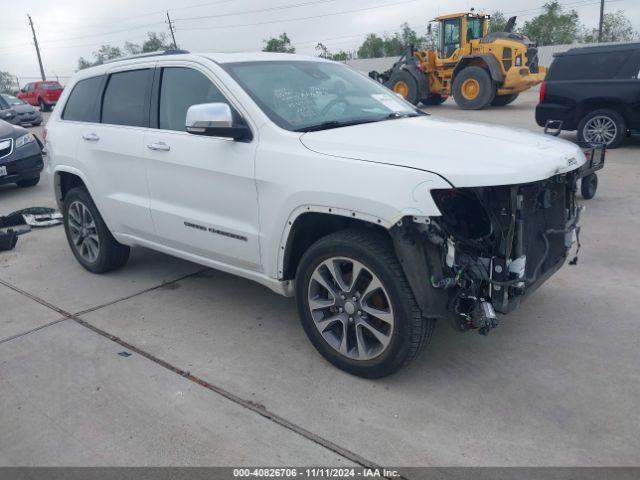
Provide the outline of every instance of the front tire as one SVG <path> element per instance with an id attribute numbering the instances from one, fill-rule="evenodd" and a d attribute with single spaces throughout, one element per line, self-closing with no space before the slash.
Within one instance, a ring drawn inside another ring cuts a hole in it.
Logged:
<path id="1" fill-rule="evenodd" d="M 606 145 L 607 148 L 612 149 L 618 148 L 623 142 L 627 132 L 626 122 L 622 116 L 616 111 L 607 109 L 601 109 L 589 113 L 583 117 L 578 126 L 578 140 L 583 143 L 593 146 Z"/>
<path id="2" fill-rule="evenodd" d="M 87 270 L 94 273 L 105 273 L 119 268 L 127 262 L 130 252 L 130 248 L 117 242 L 108 229 L 92 199 L 86 190 L 82 188 L 74 188 L 69 191 L 64 199 L 63 216 L 66 236 L 70 247 L 78 262 Z"/>
<path id="3" fill-rule="evenodd" d="M 418 85 L 416 80 L 407 70 L 401 70 L 392 74 L 387 87 L 396 93 L 400 94 L 404 99 L 415 105 L 419 104 Z"/>
<path id="4" fill-rule="evenodd" d="M 309 248 L 301 260 L 296 274 L 296 298 L 300 319 L 308 338 L 320 353 L 335 366 L 349 373 L 366 378 L 379 378 L 392 374 L 415 358 L 431 337 L 435 321 L 423 317 L 395 254 L 390 240 L 380 233 L 361 230 L 345 230 L 324 237 Z"/>
<path id="5" fill-rule="evenodd" d="M 496 94 L 496 87 L 488 72 L 483 68 L 475 66 L 470 66 L 461 70 L 455 77 L 453 84 L 453 89 L 454 99 L 460 108 L 467 110 L 479 110 L 484 108 L 490 104 L 494 99 Z"/>

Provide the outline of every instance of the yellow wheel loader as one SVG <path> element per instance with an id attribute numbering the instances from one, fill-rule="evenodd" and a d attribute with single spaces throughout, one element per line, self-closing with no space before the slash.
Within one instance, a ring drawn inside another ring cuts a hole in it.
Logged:
<path id="1" fill-rule="evenodd" d="M 546 75 L 546 68 L 539 66 L 536 45 L 526 37 L 512 32 L 515 22 L 515 16 L 510 19 L 504 32 L 488 32 L 489 16 L 472 12 L 440 16 L 433 21 L 438 23 L 438 50 L 417 51 L 411 46 L 395 65 L 385 73 L 371 72 L 369 75 L 414 104 L 439 105 L 451 95 L 461 109 L 478 110 L 490 105 L 505 106 L 514 101 L 519 93 L 541 83 Z"/>

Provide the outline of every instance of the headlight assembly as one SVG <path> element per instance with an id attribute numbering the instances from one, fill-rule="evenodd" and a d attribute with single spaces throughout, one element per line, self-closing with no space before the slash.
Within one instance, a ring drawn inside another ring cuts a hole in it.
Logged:
<path id="1" fill-rule="evenodd" d="M 34 135 L 30 133 L 27 134 L 16 139 L 15 144 L 15 148 L 19 148 L 34 142 L 36 141 L 36 139 Z"/>

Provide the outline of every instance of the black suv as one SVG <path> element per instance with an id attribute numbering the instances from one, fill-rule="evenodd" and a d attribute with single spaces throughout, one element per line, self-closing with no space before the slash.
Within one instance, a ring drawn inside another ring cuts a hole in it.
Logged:
<path id="1" fill-rule="evenodd" d="M 545 81 L 541 86 L 540 95 L 540 102 L 536 109 L 536 120 L 539 126 L 545 126 L 549 120 L 562 121 L 562 130 L 577 131 L 579 141 L 588 144 L 606 144 L 608 148 L 617 148 L 628 135 L 640 132 L 640 43 L 577 48 L 556 55 Z"/>

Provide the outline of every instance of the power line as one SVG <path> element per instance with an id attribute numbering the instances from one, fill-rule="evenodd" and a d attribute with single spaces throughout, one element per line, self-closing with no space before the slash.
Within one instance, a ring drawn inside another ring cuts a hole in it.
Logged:
<path id="1" fill-rule="evenodd" d="M 175 19 L 179 21 L 195 20 L 216 18 L 248 14 L 261 13 L 302 7 L 326 3 L 331 3 L 339 0 L 316 0 L 302 3 L 286 5 L 249 10 L 212 15 L 180 18 Z"/>
<path id="2" fill-rule="evenodd" d="M 203 27 L 187 27 L 182 29 L 187 31 L 198 30 L 223 29 L 262 25 L 278 23 L 284 23 L 294 21 L 306 20 L 326 17 L 359 12 L 405 4 L 418 2 L 421 0 L 405 0 L 403 1 L 370 7 L 348 10 L 337 12 L 323 14 L 304 17 L 300 17 L 288 19 L 282 19 L 276 20 L 242 24 L 236 24 L 215 26 Z"/>

